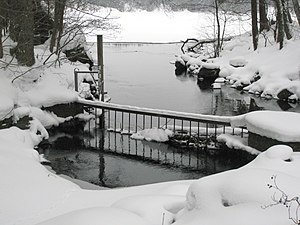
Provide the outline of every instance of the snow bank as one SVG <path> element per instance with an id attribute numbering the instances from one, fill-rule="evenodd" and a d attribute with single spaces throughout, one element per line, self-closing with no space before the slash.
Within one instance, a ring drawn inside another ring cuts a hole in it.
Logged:
<path id="1" fill-rule="evenodd" d="M 251 41 L 249 35 L 246 34 L 235 38 L 231 41 L 225 44 L 221 57 L 216 59 L 214 62 L 220 64 L 221 68 L 220 75 L 226 77 L 235 86 L 243 85 L 245 91 L 252 93 L 258 94 L 262 97 L 267 98 L 276 98 L 278 93 L 282 90 L 287 89 L 294 93 L 297 101 L 300 96 L 299 70 L 300 68 L 300 40 L 287 41 L 283 49 L 279 51 L 277 44 L 273 42 L 272 32 L 266 34 L 269 40 L 267 47 L 263 46 L 264 40 L 262 36 L 260 38 L 258 50 L 253 51 Z M 234 66 L 244 66 L 237 68 L 230 68 L 230 64 Z M 258 77 L 261 79 L 256 79 Z"/>
<path id="2" fill-rule="evenodd" d="M 49 112 L 36 107 L 19 107 L 13 110 L 13 118 L 14 122 L 16 122 L 21 118 L 25 116 L 29 116 L 39 121 L 43 127 L 47 128 L 51 128 L 53 126 L 57 126 L 61 123 L 65 122 L 73 118 L 73 117 L 69 116 L 71 117 L 63 118 L 59 117 L 52 112 Z"/>
<path id="3" fill-rule="evenodd" d="M 113 225 L 151 225 L 144 220 L 138 215 L 127 210 L 117 208 L 107 207 L 98 207 L 96 208 L 90 208 L 71 212 L 39 224 L 37 225 L 64 225 L 68 224 L 77 225 L 87 224 L 92 225 L 106 224 Z"/>
<path id="4" fill-rule="evenodd" d="M 0 119 L 4 119 L 12 115 L 12 111 L 17 100 L 17 91 L 12 85 L 6 77 L 2 76 L 0 78 Z"/>
<path id="5" fill-rule="evenodd" d="M 101 225 L 116 224 L 173 224 L 178 225 L 183 224 L 187 225 L 200 224 L 231 224 L 290 225 L 286 208 L 278 205 L 263 209 L 263 206 L 273 203 L 272 197 L 275 191 L 269 189 L 267 185 L 270 181 L 270 176 L 277 175 L 278 185 L 290 196 L 300 196 L 300 175 L 294 172 L 300 170 L 300 153 L 294 153 L 289 146 L 276 146 L 259 155 L 255 160 L 242 168 L 202 178 L 196 181 L 178 181 L 127 188 L 100 190 L 83 190 L 76 185 L 52 173 L 40 164 L 40 155 L 32 148 L 34 144 L 33 139 L 39 134 L 33 129 L 24 131 L 15 127 L 10 129 L 0 130 L 1 151 L 0 166 L 1 179 L 0 184 L 1 211 L 0 224 L 13 225 L 11 224 L 24 225 L 37 224 L 41 225 L 78 224 L 88 223 Z M 251 219 L 244 221 L 250 215 Z"/>
<path id="6" fill-rule="evenodd" d="M 300 128 L 299 124 L 300 118 L 300 114 L 292 112 L 267 111 L 266 111 L 254 111 L 256 112 L 251 112 L 244 115 L 232 118 L 231 122 L 232 126 L 246 126 L 248 130 L 253 133 L 280 141 L 285 142 L 300 142 Z"/>
<path id="7" fill-rule="evenodd" d="M 274 195 L 274 190 L 270 189 L 267 185 L 270 181 L 272 176 L 276 175 L 278 184 L 282 190 L 290 196 L 300 196 L 300 175 L 293 172 L 300 170 L 300 157 L 299 153 L 293 153 L 290 147 L 280 146 L 276 146 L 259 155 L 253 162 L 239 169 L 226 172 L 202 178 L 191 185 L 187 193 L 187 200 L 185 208 L 177 216 L 175 225 L 218 224 L 231 225 L 246 224 L 271 224 L 286 225 L 291 224 L 286 207 L 279 204 L 271 206 L 274 202 L 272 197 L 276 198 L 280 195 Z M 287 158 L 291 159 L 291 162 L 285 162 Z"/>
<path id="8" fill-rule="evenodd" d="M 28 130 L 21 130 L 15 127 L 8 129 L 0 130 L 0 139 L 1 143 L 0 148 L 1 155 L 0 160 L 0 197 L 1 201 L 0 208 L 1 213 L 0 220 L 0 224 L 12 225 L 13 224 L 24 225 L 39 224 L 81 224 L 85 223 L 92 224 L 96 223 L 105 225 L 110 224 L 153 224 L 148 222 L 154 215 L 157 221 L 163 217 L 159 212 L 169 213 L 173 219 L 178 207 L 182 208 L 185 200 L 185 194 L 192 181 L 184 181 L 172 182 L 122 189 L 93 191 L 80 189 L 77 185 L 54 174 L 40 164 L 40 156 L 33 148 L 35 141 L 39 139 L 36 130 L 32 129 Z M 134 201 L 138 207 L 144 200 L 148 200 L 147 207 L 134 208 Z M 140 196 L 152 196 L 144 199 Z M 151 203 L 152 198 L 156 200 Z M 142 214 L 138 214 L 137 209 Z M 173 199 L 172 195 L 176 195 Z"/>

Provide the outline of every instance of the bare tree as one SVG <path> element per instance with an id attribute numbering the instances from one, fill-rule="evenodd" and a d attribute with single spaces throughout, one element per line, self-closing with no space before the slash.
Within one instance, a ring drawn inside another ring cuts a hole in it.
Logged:
<path id="1" fill-rule="evenodd" d="M 15 0 L 10 2 L 12 7 L 10 12 L 14 11 L 14 15 L 10 17 L 11 26 L 10 29 L 13 39 L 17 42 L 17 46 L 13 49 L 12 53 L 15 54 L 16 58 L 20 65 L 31 66 L 35 63 L 34 53 L 33 36 L 34 19 L 33 16 L 33 4 L 32 0 Z"/>
<path id="2" fill-rule="evenodd" d="M 292 0 L 293 4 L 294 11 L 296 15 L 299 26 L 300 26 L 300 9 L 298 0 Z"/>
<path id="3" fill-rule="evenodd" d="M 0 58 L 3 58 L 3 52 L 2 37 L 2 33 L 6 31 L 8 24 L 7 25 L 8 9 L 8 4 L 7 0 L 0 0 L 0 32 Z"/>
<path id="4" fill-rule="evenodd" d="M 54 22 L 54 23 L 51 40 L 50 45 L 50 50 L 52 53 L 55 46 L 56 46 L 56 53 L 58 53 L 58 51 L 63 30 L 64 12 L 66 4 L 66 0 L 55 0 Z"/>
<path id="5" fill-rule="evenodd" d="M 256 50 L 258 46 L 258 28 L 257 11 L 257 0 L 251 0 L 251 9 L 252 25 L 252 35 L 253 45 L 253 49 Z"/>
<path id="6" fill-rule="evenodd" d="M 283 19 L 284 31 L 286 35 L 286 37 L 288 40 L 292 38 L 292 36 L 290 28 L 290 22 L 291 20 L 289 19 L 290 15 L 289 10 L 287 3 L 287 0 L 281 0 L 282 2 L 283 15 Z"/>
<path id="7" fill-rule="evenodd" d="M 279 42 L 279 49 L 281 49 L 283 48 L 284 34 L 283 16 L 282 2 L 281 0 L 273 0 L 275 1 L 276 11 L 277 9 L 276 18 L 276 29 L 275 38 L 277 42 L 278 44 Z"/>
<path id="8" fill-rule="evenodd" d="M 269 31 L 270 27 L 269 22 L 267 16 L 267 7 L 266 0 L 259 0 L 259 25 L 260 23 L 259 31 L 262 32 L 264 30 Z"/>

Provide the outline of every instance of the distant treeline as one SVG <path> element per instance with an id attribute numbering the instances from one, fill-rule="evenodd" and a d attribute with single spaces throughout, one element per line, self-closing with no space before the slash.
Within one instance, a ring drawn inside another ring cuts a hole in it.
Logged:
<path id="1" fill-rule="evenodd" d="M 186 9 L 190 11 L 201 11 L 204 9 L 203 5 L 209 5 L 211 1 L 212 0 L 201 0 L 203 1 L 195 0 L 109 0 L 111 1 L 103 0 L 86 0 L 91 3 L 102 6 L 116 8 L 121 11 L 130 11 L 134 9 L 141 9 L 149 11 L 159 8 L 162 6 L 166 7 L 166 9 L 168 9 L 176 11 Z"/>
<path id="2" fill-rule="evenodd" d="M 165 10 L 169 10 L 176 11 L 184 10 L 186 9 L 193 12 L 205 11 L 209 10 L 215 6 L 215 0 L 109 0 L 111 1 L 103 0 L 85 0 L 90 3 L 106 7 L 115 8 L 121 11 L 131 11 L 135 9 L 140 9 L 150 11 L 152 11 L 163 6 Z M 250 8 L 250 0 L 218 0 L 223 3 L 228 11 L 232 10 L 233 2 L 235 6 L 234 9 L 235 11 L 244 12 L 248 11 Z M 225 2 L 229 2 L 227 7 Z M 248 2 L 248 4 L 244 3 Z"/>

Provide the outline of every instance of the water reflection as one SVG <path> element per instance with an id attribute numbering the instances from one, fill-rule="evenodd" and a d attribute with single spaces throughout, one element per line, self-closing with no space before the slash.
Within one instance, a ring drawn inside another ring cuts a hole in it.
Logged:
<path id="1" fill-rule="evenodd" d="M 212 174 L 234 168 L 238 168 L 248 162 L 252 159 L 225 150 L 219 153 L 200 150 L 198 151 L 187 148 L 183 149 L 168 144 L 151 142 L 134 140 L 127 135 L 122 135 L 119 133 L 109 132 L 98 129 L 92 124 L 87 124 L 84 131 L 78 131 L 78 135 L 75 134 L 69 135 L 65 133 L 52 133 L 50 141 L 51 148 L 43 152 L 47 158 L 52 162 L 52 166 L 55 171 L 66 175 L 102 186 L 107 187 L 121 187 L 184 179 L 195 179 Z"/>

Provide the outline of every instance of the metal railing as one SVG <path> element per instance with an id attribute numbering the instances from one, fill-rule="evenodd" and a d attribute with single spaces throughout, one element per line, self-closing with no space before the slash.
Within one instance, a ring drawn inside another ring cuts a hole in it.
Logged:
<path id="1" fill-rule="evenodd" d="M 105 122 L 103 127 L 99 127 L 110 132 L 119 133 L 123 135 L 130 135 L 150 129 L 160 129 L 164 130 L 167 129 L 173 132 L 173 136 L 170 142 L 171 144 L 199 148 L 216 148 L 217 144 L 217 136 L 220 134 L 229 134 L 238 135 L 242 137 L 248 132 L 243 128 L 232 128 L 230 124 L 231 117 L 226 117 L 206 115 L 191 113 L 187 113 L 156 109 L 143 108 L 95 101 L 91 101 L 82 99 L 78 99 L 78 103 L 88 107 L 102 110 L 102 118 Z"/>

